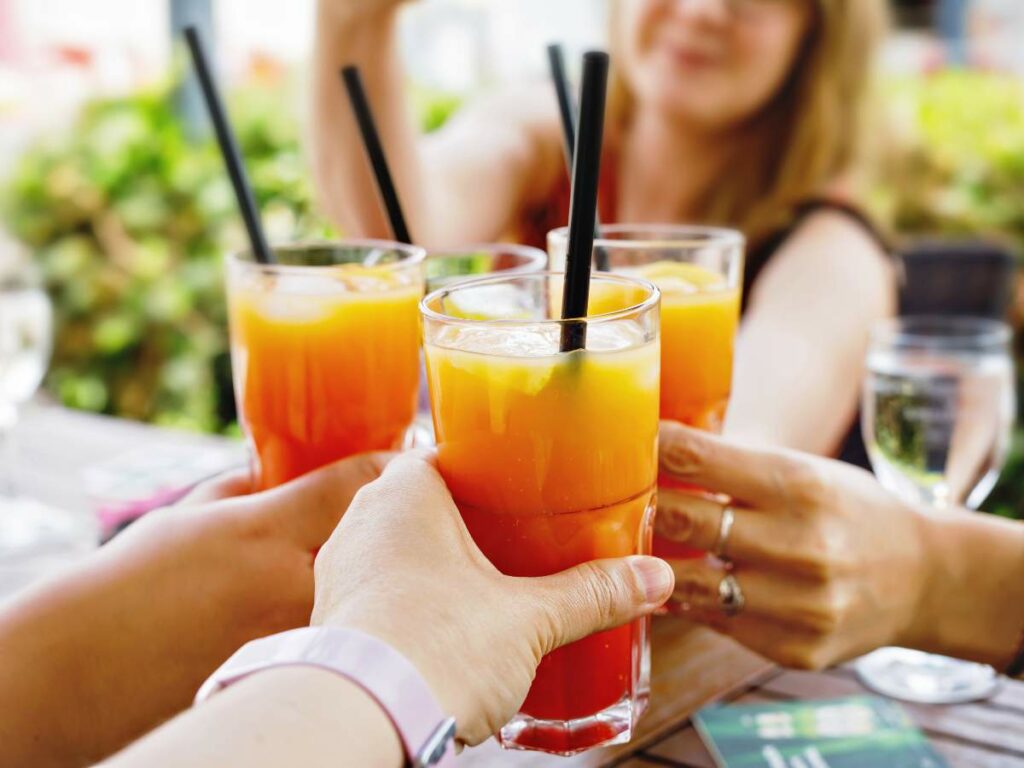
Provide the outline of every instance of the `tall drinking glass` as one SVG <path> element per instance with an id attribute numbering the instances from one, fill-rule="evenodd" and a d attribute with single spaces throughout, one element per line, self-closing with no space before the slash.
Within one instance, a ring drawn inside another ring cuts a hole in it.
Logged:
<path id="1" fill-rule="evenodd" d="M 545 576 L 593 559 L 649 553 L 656 484 L 659 374 L 658 289 L 647 281 L 612 275 L 595 275 L 591 288 L 604 296 L 604 311 L 588 318 L 585 350 L 559 352 L 562 273 L 546 272 L 520 276 L 499 276 L 458 283 L 430 294 L 423 302 L 424 342 L 440 470 L 477 545 L 501 572 L 517 576 Z M 649 697 L 649 622 L 644 619 L 579 641 L 544 656 L 520 713 L 500 731 L 504 747 L 570 754 L 601 745 L 628 741 Z M 482 306 L 484 297 L 489 300 L 489 317 L 463 311 Z"/>
<path id="2" fill-rule="evenodd" d="M 906 501 L 942 509 L 958 506 L 977 508 L 991 490 L 1007 456 L 1015 413 L 1013 362 L 1010 352 L 1011 329 L 1002 322 L 982 318 L 917 316 L 885 321 L 876 326 L 871 334 L 862 407 L 863 429 L 872 466 L 881 484 Z M 885 648 L 863 657 L 856 668 L 864 683 L 878 692 L 901 699 L 929 703 L 952 703 L 978 699 L 993 693 L 999 678 L 991 667 L 906 649 Z"/>
<path id="3" fill-rule="evenodd" d="M 495 243 L 469 245 L 457 249 L 428 251 L 425 264 L 427 293 L 463 280 L 477 278 L 499 273 L 505 275 L 526 274 L 545 270 L 547 262 L 547 253 L 537 248 L 516 244 Z M 414 441 L 417 446 L 431 446 L 435 444 L 427 383 L 425 375 L 421 378 Z M 484 296 L 485 304 L 482 310 L 486 315 L 489 300 Z M 471 307 L 466 307 L 467 312 L 473 311 Z"/>
<path id="4" fill-rule="evenodd" d="M 601 236 L 593 244 L 604 253 L 613 272 L 642 277 L 655 283 L 661 291 L 661 340 L 662 344 L 660 417 L 714 432 L 721 431 L 731 391 L 734 343 L 739 317 L 743 270 L 744 238 L 739 232 L 728 229 L 678 225 L 602 225 Z M 548 233 L 549 258 L 553 268 L 564 266 L 569 231 L 564 227 Z M 667 558 L 702 557 L 702 552 L 655 535 L 654 554 Z M 591 294 L 591 312 L 600 311 L 601 295 L 598 290 Z M 662 478 L 663 485 L 680 487 L 679 483 Z"/>
<path id="5" fill-rule="evenodd" d="M 244 253 L 227 258 L 228 295 L 233 375 L 240 419 L 253 451 L 254 468 L 259 488 L 269 488 L 357 452 L 400 448 L 405 443 L 416 412 L 420 340 L 418 304 L 424 292 L 423 249 L 386 241 L 350 241 L 303 244 L 275 248 L 277 264 L 260 264 Z"/>

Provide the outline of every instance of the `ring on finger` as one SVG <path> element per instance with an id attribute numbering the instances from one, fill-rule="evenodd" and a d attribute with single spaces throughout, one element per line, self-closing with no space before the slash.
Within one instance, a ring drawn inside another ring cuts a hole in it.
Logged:
<path id="1" fill-rule="evenodd" d="M 712 552 L 715 556 L 721 560 L 727 560 L 726 547 L 727 549 L 728 541 L 735 519 L 735 514 L 733 509 L 729 506 L 723 506 L 721 515 L 718 533 Z"/>
<path id="2" fill-rule="evenodd" d="M 741 588 L 734 574 L 730 572 L 724 574 L 719 584 L 718 590 L 719 604 L 720 609 L 726 617 L 732 617 L 740 613 L 743 609 L 745 605 L 745 598 Z"/>

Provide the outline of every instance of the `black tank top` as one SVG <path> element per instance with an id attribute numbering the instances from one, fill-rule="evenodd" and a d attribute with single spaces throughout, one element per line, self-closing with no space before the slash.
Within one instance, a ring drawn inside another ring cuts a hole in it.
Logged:
<path id="1" fill-rule="evenodd" d="M 792 221 L 786 226 L 775 232 L 748 251 L 744 276 L 743 309 L 745 313 L 750 292 L 766 265 L 811 214 L 821 211 L 833 211 L 846 216 L 859 226 L 880 246 L 884 253 L 892 255 L 892 248 L 875 224 L 859 209 L 849 204 L 825 198 L 814 198 L 806 201 L 798 207 Z M 860 425 L 860 415 L 858 411 L 841 446 L 838 456 L 841 460 L 864 468 L 871 469 Z"/>

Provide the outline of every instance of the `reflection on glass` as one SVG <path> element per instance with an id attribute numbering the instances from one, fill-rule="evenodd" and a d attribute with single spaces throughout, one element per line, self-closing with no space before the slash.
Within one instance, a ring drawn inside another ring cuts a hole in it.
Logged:
<path id="1" fill-rule="evenodd" d="M 964 317 L 909 317 L 883 323 L 874 329 L 867 358 L 867 374 L 863 397 L 863 428 L 873 469 L 883 485 L 906 501 L 941 509 L 961 506 L 976 509 L 992 489 L 1006 459 L 1015 413 L 1013 362 L 1009 352 L 1010 328 L 994 320 Z M 884 648 L 858 661 L 858 673 L 868 687 L 895 698 L 930 703 L 954 703 L 982 698 L 993 693 L 998 679 L 993 668 L 905 649 Z"/>

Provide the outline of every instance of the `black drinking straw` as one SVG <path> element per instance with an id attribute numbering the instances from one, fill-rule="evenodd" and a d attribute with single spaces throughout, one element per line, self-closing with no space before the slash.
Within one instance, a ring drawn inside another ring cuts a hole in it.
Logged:
<path id="1" fill-rule="evenodd" d="M 562 315 L 562 319 L 583 318 L 587 313 L 600 166 L 609 58 L 605 52 L 591 51 L 584 54 L 579 117 L 574 156 Z M 586 343 L 586 323 L 582 321 L 562 324 L 560 351 L 567 352 L 584 348 Z"/>
<path id="2" fill-rule="evenodd" d="M 397 241 L 408 244 L 413 242 L 403 213 L 397 192 L 387 162 L 358 67 L 349 64 L 341 70 L 341 76 L 362 137 L 365 150 L 376 180 L 380 196 L 385 207 L 394 237 Z"/>
<path id="3" fill-rule="evenodd" d="M 576 111 L 573 104 L 568 79 L 565 71 L 563 50 L 560 44 L 554 43 L 547 46 L 549 67 L 557 98 L 564 141 L 564 155 L 568 173 L 572 176 L 576 129 Z M 608 271 L 609 267 L 607 254 L 601 247 L 594 250 L 595 265 L 599 271 Z M 595 212 L 595 238 L 600 238 L 600 224 L 599 217 Z"/>
<path id="4" fill-rule="evenodd" d="M 259 263 L 270 264 L 276 261 L 265 236 L 255 200 L 235 138 L 228 122 L 222 100 L 216 87 L 204 48 L 196 27 L 188 26 L 184 32 L 210 117 L 213 123 L 222 155 L 235 192 L 238 205 L 246 227 L 254 256 Z"/>
<path id="5" fill-rule="evenodd" d="M 553 84 L 556 92 L 564 143 L 564 154 L 567 169 L 571 175 L 572 169 L 576 129 L 576 116 L 567 76 L 565 70 L 563 49 L 560 44 L 554 43 L 547 46 L 548 63 Z"/>

